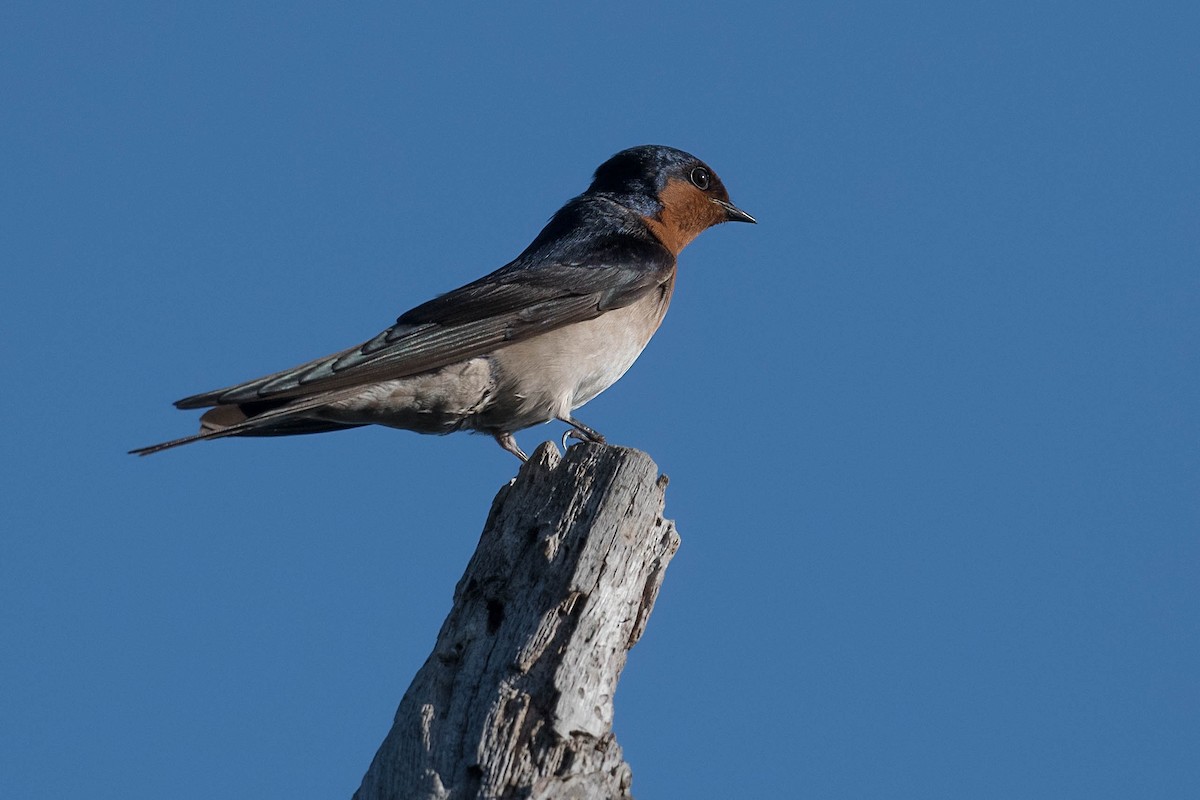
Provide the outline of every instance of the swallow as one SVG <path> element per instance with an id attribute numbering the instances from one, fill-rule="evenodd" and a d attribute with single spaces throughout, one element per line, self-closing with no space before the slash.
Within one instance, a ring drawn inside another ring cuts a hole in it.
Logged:
<path id="1" fill-rule="evenodd" d="M 574 417 L 573 412 L 608 388 L 628 370 L 660 326 L 672 296 L 680 251 L 706 228 L 728 221 L 757 222 L 733 203 L 717 174 L 698 158 L 675 148 L 647 145 L 623 150 L 599 166 L 587 191 L 564 204 L 521 255 L 496 271 L 407 311 L 392 326 L 360 345 L 277 373 L 178 400 L 179 409 L 210 408 L 200 419 L 200 433 L 129 451 L 142 456 L 198 441 L 236 436 L 270 436 L 318 433 L 375 424 L 429 434 L 445 434 L 462 430 L 490 434 L 503 449 L 527 461 L 512 433 L 554 419 L 568 424 L 567 436 L 588 442 L 604 442 L 603 436 Z"/>

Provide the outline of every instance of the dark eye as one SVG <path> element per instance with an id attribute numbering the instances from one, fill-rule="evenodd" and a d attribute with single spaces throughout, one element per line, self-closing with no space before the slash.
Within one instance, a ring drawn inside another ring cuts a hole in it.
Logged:
<path id="1" fill-rule="evenodd" d="M 703 167 L 696 167 L 691 171 L 690 176 L 691 182 L 698 188 L 703 191 L 707 190 L 710 186 L 711 176 L 709 170 Z"/>

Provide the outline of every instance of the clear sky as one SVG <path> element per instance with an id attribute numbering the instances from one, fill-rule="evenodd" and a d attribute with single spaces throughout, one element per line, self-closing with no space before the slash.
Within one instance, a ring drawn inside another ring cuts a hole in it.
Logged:
<path id="1" fill-rule="evenodd" d="M 222 441 L 137 460 L 125 450 L 194 431 L 196 414 L 174 411 L 170 401 L 320 356 L 371 337 L 409 307 L 505 264 L 611 153 L 643 142 L 674 145 L 706 159 L 759 225 L 714 228 L 684 251 L 675 299 L 662 330 L 627 376 L 578 415 L 617 443 L 644 448 L 671 478 L 666 507 L 683 537 L 646 636 L 633 651 L 616 700 L 617 728 L 640 798 L 1185 798 L 1200 786 L 1200 369 L 1200 11 L 1195 3 L 685 3 L 477 8 L 452 4 L 40 3 L 8 2 L 0 13 L 0 325 L 4 368 L 0 581 L 0 797 L 349 798 L 383 737 L 399 699 L 429 651 L 494 495 L 518 464 L 485 436 L 425 437 L 377 428 L 293 439 Z M 518 435 L 526 449 L 562 432 L 557 424 Z"/>

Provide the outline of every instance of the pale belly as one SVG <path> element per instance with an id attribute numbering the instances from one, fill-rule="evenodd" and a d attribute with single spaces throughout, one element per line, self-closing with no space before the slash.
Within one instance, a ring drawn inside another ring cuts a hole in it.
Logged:
<path id="1" fill-rule="evenodd" d="M 496 368 L 497 389 L 495 398 L 487 408 L 467 422 L 468 427 L 490 431 L 512 431 L 566 416 L 615 383 L 633 364 L 661 323 L 669 302 L 669 288 L 663 293 L 650 296 L 636 304 L 609 312 L 593 320 L 574 324 L 501 349 L 490 357 Z"/>

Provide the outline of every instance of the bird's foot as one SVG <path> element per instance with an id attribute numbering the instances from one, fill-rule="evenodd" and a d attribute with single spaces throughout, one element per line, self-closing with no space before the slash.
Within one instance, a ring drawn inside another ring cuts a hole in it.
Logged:
<path id="1" fill-rule="evenodd" d="M 493 435 L 496 442 L 505 450 L 511 453 L 517 457 L 523 462 L 528 462 L 528 457 L 522 449 L 518 445 L 511 433 L 506 432 L 504 433 L 498 433 Z"/>
<path id="2" fill-rule="evenodd" d="M 569 445 L 569 440 L 587 441 L 583 435 L 578 431 L 572 428 L 568 428 L 563 434 L 561 440 L 562 448 L 564 451 L 568 449 Z"/>
<path id="3" fill-rule="evenodd" d="M 571 426 L 564 433 L 561 441 L 564 451 L 568 448 L 568 440 L 573 439 L 581 442 L 602 444 L 606 441 L 604 436 L 597 431 L 571 417 L 560 417 L 559 419 Z"/>

